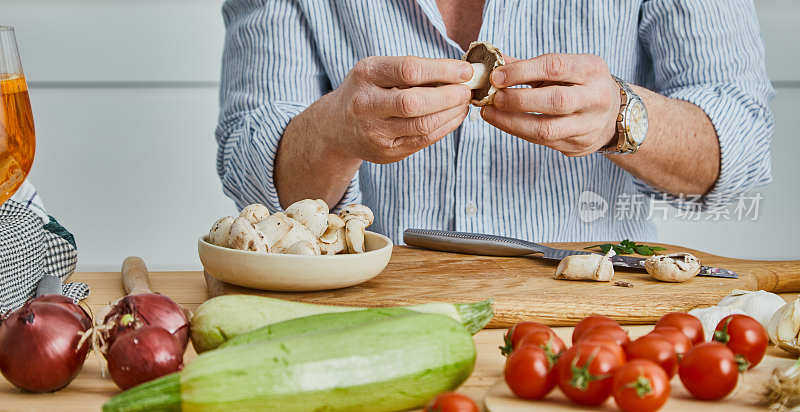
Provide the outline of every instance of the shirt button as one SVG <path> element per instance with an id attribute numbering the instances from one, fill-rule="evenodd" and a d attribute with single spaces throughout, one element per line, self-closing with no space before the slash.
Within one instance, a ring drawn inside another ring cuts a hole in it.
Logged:
<path id="1" fill-rule="evenodd" d="M 473 202 L 469 202 L 466 207 L 466 213 L 469 217 L 473 217 L 476 216 L 478 210 L 476 206 Z"/>
<path id="2" fill-rule="evenodd" d="M 472 107 L 470 110 L 469 118 L 473 121 L 477 121 L 481 119 L 480 111 L 480 107 Z"/>

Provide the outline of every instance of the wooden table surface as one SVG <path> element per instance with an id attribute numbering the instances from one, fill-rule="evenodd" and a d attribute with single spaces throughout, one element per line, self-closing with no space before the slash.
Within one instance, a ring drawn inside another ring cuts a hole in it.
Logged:
<path id="1" fill-rule="evenodd" d="M 98 410 L 107 399 L 117 393 L 118 389 L 109 378 L 100 377 L 101 360 L 91 353 L 78 377 L 66 388 L 56 393 L 44 394 L 34 394 L 22 393 L 0 378 L 0 411 L 36 410 L 47 411 L 75 411 Z M 478 353 L 475 371 L 459 391 L 470 396 L 481 405 L 488 390 L 497 383 L 502 375 L 504 359 L 497 348 L 501 342 L 503 330 L 496 329 L 480 331 L 475 337 Z M 193 310 L 206 300 L 206 290 L 202 272 L 165 272 L 151 274 L 153 290 L 166 294 L 185 307 Z M 122 288 L 119 273 L 85 273 L 77 273 L 69 280 L 86 282 L 92 289 L 87 303 L 94 313 L 102 312 L 104 307 L 122 295 Z M 697 402 L 686 399 L 678 399 L 666 403 L 669 410 L 671 402 L 680 404 L 680 410 L 707 410 L 711 407 L 725 407 L 726 411 L 735 410 L 764 410 L 738 402 L 731 408 L 722 403 Z M 569 405 L 552 402 L 546 403 L 530 403 L 531 410 L 560 410 Z M 632 326 L 626 327 L 634 337 L 647 333 L 652 326 Z M 554 329 L 568 343 L 572 328 L 564 327 Z M 191 345 L 184 359 L 189 363 L 196 355 Z M 782 357 L 781 351 L 771 348 L 769 354 Z M 789 359 L 775 361 L 790 363 Z M 786 295 L 787 300 L 795 295 Z M 673 386 L 680 384 L 673 381 Z"/>

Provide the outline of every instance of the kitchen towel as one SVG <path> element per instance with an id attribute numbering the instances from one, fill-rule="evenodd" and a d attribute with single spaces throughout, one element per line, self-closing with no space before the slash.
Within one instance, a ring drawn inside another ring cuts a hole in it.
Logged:
<path id="1" fill-rule="evenodd" d="M 77 251 L 74 237 L 53 218 L 48 216 L 49 222 L 45 224 L 41 217 L 23 204 L 12 199 L 0 205 L 0 315 L 19 307 L 32 297 L 39 282 L 44 275 L 58 276 L 63 282 L 74 272 L 77 261 Z M 85 283 L 73 282 L 63 284 L 63 293 L 77 302 L 88 296 L 90 288 Z"/>

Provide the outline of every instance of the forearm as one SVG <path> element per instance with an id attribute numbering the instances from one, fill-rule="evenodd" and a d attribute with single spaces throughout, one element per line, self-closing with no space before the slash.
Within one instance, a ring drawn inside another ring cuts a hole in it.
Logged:
<path id="1" fill-rule="evenodd" d="M 671 99 L 641 87 L 632 86 L 643 100 L 648 110 L 649 127 L 646 141 L 635 154 L 625 155 L 608 155 L 609 159 L 625 170 L 657 189 L 676 195 L 704 195 L 712 189 L 719 175 L 720 167 L 720 147 L 715 129 L 705 112 L 697 106 L 686 101 Z"/>
<path id="2" fill-rule="evenodd" d="M 332 208 L 341 200 L 351 180 L 361 164 L 361 160 L 347 155 L 338 151 L 336 141 L 338 137 L 331 132 L 337 128 L 333 126 L 339 121 L 332 116 L 330 108 L 334 100 L 331 93 L 321 98 L 293 119 L 287 127 L 281 139 L 275 164 L 274 179 L 281 205 L 284 209 L 294 202 L 305 198 L 322 199 Z"/>

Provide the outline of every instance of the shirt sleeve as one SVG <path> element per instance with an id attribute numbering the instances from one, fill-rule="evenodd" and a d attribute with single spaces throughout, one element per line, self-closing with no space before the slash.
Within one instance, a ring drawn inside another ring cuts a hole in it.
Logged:
<path id="1" fill-rule="evenodd" d="M 655 90 L 665 96 L 690 102 L 698 106 L 707 114 L 717 133 L 721 156 L 721 165 L 718 179 L 710 192 L 691 201 L 659 192 L 639 179 L 635 179 L 636 187 L 646 194 L 663 196 L 679 207 L 699 207 L 703 210 L 712 210 L 728 205 L 741 195 L 772 180 L 771 173 L 770 146 L 774 127 L 774 117 L 768 103 L 775 94 L 766 72 L 764 46 L 760 35 L 755 6 L 751 0 L 649 0 L 642 5 L 639 32 L 641 42 L 651 56 L 655 78 Z"/>
<path id="2" fill-rule="evenodd" d="M 319 58 L 313 34 L 296 0 L 228 0 L 223 7 L 223 16 L 226 28 L 220 96 L 221 114 L 215 135 L 218 143 L 217 170 L 225 193 L 241 208 L 252 203 L 264 203 L 271 211 L 282 210 L 273 176 L 279 143 L 289 122 L 332 88 Z M 361 202 L 357 172 L 339 204 Z"/>

